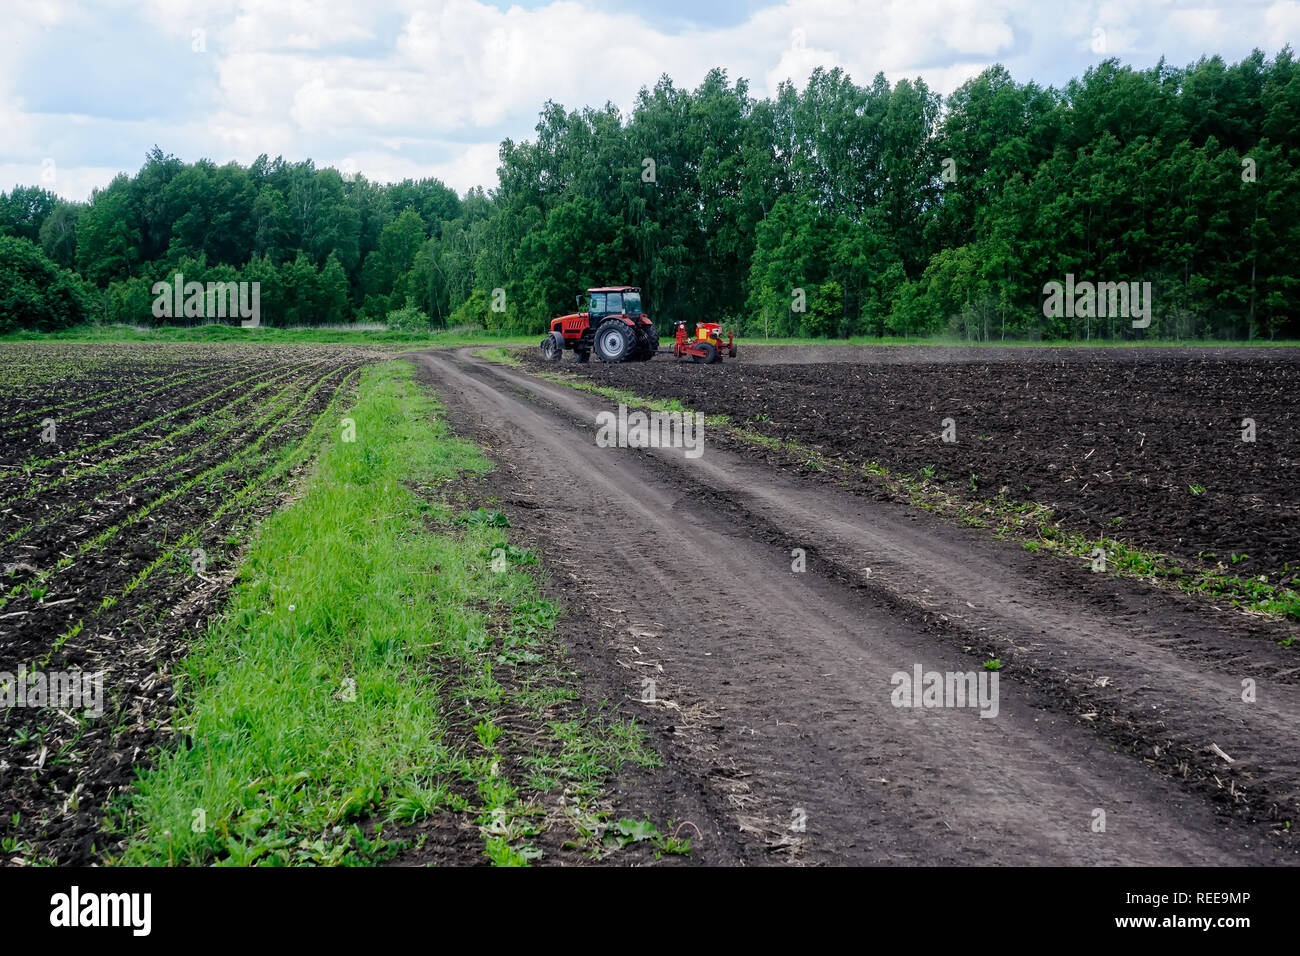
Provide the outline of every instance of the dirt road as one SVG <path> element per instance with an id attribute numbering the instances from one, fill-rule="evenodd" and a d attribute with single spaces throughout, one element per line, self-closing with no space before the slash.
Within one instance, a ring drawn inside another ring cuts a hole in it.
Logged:
<path id="1" fill-rule="evenodd" d="M 596 621 L 598 638 L 573 637 L 575 662 L 621 690 L 625 709 L 651 728 L 678 795 L 673 805 L 701 831 L 696 858 L 722 862 L 973 864 L 1254 864 L 1298 861 L 1282 821 L 1295 816 L 1300 768 L 1294 741 L 1300 711 L 1294 656 L 1233 615 L 1044 558 L 897 505 L 782 472 L 709 435 L 697 459 L 678 449 L 597 448 L 596 415 L 610 403 L 461 352 L 422 352 L 415 357 L 460 424 L 483 440 L 519 487 L 517 499 L 541 531 L 543 558 L 568 585 L 568 602 Z M 978 673 L 994 657 L 1001 659 L 996 708 L 899 706 L 900 672 Z M 807 553 L 806 571 L 793 571 L 795 548 Z M 1254 701 L 1243 700 L 1243 681 L 1252 682 Z"/>

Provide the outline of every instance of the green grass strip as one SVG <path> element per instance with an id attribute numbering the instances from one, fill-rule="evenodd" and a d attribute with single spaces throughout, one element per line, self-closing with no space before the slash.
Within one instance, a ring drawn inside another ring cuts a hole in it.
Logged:
<path id="1" fill-rule="evenodd" d="M 455 438 L 431 418 L 433 403 L 414 386 L 408 362 L 386 362 L 366 368 L 354 410 L 355 442 L 331 435 L 298 501 L 267 519 L 242 568 L 230 604 L 187 660 L 177 680 L 183 704 L 176 723 L 189 734 L 191 744 L 165 754 L 142 776 L 126 815 L 135 835 L 121 861 L 136 864 L 364 862 L 380 852 L 353 823 L 376 812 L 391 794 L 411 791 L 439 770 L 452 772 L 457 759 L 441 744 L 448 707 L 430 663 L 434 641 L 467 641 L 482 625 L 464 605 L 469 594 L 496 582 L 475 583 L 478 541 L 430 533 L 425 525 L 434 508 L 409 487 L 446 481 L 465 471 L 483 472 L 489 465 L 473 445 Z"/>

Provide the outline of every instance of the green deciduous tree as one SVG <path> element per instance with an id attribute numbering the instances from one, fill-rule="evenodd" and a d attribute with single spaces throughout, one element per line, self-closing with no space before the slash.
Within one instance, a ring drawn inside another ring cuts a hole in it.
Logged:
<path id="1" fill-rule="evenodd" d="M 0 237 L 0 335 L 22 329 L 50 331 L 85 323 L 91 320 L 95 307 L 95 297 L 76 273 L 56 266 L 32 240 L 11 236 Z"/>

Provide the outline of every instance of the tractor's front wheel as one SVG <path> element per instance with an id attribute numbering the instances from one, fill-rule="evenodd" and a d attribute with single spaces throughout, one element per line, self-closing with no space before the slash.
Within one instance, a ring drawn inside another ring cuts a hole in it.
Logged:
<path id="1" fill-rule="evenodd" d="M 579 348 L 575 350 L 576 361 L 580 363 L 588 363 L 592 352 L 589 348 Z"/>
<path id="2" fill-rule="evenodd" d="M 709 342 L 698 342 L 695 347 L 701 350 L 705 354 L 701 355 L 692 355 L 692 361 L 701 364 L 712 364 L 718 360 L 718 354 L 714 345 Z"/>
<path id="3" fill-rule="evenodd" d="M 635 344 L 635 337 L 630 327 L 620 320 L 614 320 L 605 323 L 597 332 L 595 338 L 595 350 L 598 357 L 606 363 L 619 363 L 628 359 Z"/>
<path id="4" fill-rule="evenodd" d="M 561 359 L 564 348 L 563 336 L 557 332 L 551 332 L 540 342 L 540 349 L 542 360 L 550 363 L 557 362 Z"/>

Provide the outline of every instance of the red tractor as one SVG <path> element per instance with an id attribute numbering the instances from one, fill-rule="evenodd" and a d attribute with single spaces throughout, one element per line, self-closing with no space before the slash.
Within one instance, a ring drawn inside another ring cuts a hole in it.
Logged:
<path id="1" fill-rule="evenodd" d="M 593 351 L 603 362 L 612 363 L 650 360 L 659 350 L 658 332 L 653 322 L 642 310 L 640 288 L 619 286 L 587 289 L 587 310 L 552 319 L 550 331 L 540 344 L 541 354 L 545 361 L 558 362 L 567 348 L 574 351 L 579 362 L 587 362 Z M 578 307 L 583 307 L 583 296 L 576 296 Z"/>

